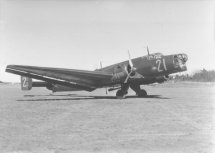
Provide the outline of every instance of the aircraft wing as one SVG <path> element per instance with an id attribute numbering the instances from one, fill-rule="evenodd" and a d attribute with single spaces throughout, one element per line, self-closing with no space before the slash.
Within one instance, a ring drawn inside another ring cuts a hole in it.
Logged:
<path id="1" fill-rule="evenodd" d="M 91 91 L 95 89 L 100 86 L 103 82 L 110 81 L 112 75 L 104 72 L 102 71 L 87 71 L 83 70 L 65 69 L 58 68 L 38 67 L 33 66 L 13 65 L 8 65 L 6 69 L 6 73 L 7 72 L 19 75 L 36 79 L 44 81 L 55 84 L 57 84 L 70 87 L 88 91 Z"/>

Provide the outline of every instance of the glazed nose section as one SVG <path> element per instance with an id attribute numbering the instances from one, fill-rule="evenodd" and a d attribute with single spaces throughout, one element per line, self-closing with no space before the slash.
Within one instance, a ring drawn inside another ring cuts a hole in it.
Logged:
<path id="1" fill-rule="evenodd" d="M 174 67 L 183 71 L 186 71 L 187 70 L 186 63 L 188 59 L 188 56 L 185 54 L 176 54 L 178 55 L 174 55 Z"/>
<path id="2" fill-rule="evenodd" d="M 188 56 L 185 54 L 181 54 L 182 60 L 185 64 L 186 63 L 188 59 Z"/>
<path id="3" fill-rule="evenodd" d="M 182 65 L 181 69 L 184 71 L 188 70 L 187 69 L 186 63 L 188 59 L 188 56 L 185 54 L 181 54 Z"/>

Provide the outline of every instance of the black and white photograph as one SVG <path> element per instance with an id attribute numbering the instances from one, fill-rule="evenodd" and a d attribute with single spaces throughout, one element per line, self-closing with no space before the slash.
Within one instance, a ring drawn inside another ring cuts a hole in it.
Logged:
<path id="1" fill-rule="evenodd" d="M 215 153 L 215 0 L 210 0 L 0 0 L 0 153 Z"/>

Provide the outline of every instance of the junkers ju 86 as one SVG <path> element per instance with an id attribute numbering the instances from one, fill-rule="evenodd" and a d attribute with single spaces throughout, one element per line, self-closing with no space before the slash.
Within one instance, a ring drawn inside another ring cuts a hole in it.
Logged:
<path id="1" fill-rule="evenodd" d="M 129 51 L 128 54 L 129 59 L 125 61 L 112 65 L 92 71 L 71 69 L 58 68 L 38 67 L 34 66 L 12 65 L 8 65 L 5 72 L 16 74 L 21 76 L 21 86 L 22 90 L 30 90 L 34 87 L 45 87 L 50 90 L 54 92 L 65 91 L 76 91 L 81 90 L 92 91 L 96 89 L 105 87 L 109 91 L 118 90 L 115 95 L 120 98 L 124 98 L 128 92 L 129 87 L 136 92 L 137 96 L 142 97 L 147 96 L 147 92 L 139 87 L 142 85 L 154 83 L 161 83 L 167 80 L 169 75 L 175 73 L 185 71 L 187 70 L 186 63 L 188 59 L 187 55 L 182 53 L 170 55 L 165 55 L 158 53 L 150 54 L 147 47 L 148 55 L 132 59 L 131 59 Z M 42 80 L 42 82 L 33 82 L 32 79 Z"/>

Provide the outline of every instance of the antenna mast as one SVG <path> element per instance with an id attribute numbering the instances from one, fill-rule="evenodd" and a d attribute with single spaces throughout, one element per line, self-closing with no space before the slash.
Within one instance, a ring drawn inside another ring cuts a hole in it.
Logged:
<path id="1" fill-rule="evenodd" d="M 100 61 L 100 67 L 102 70 L 102 61 Z"/>
<path id="2" fill-rule="evenodd" d="M 149 50 L 147 45 L 147 47 L 148 57 L 150 55 Z"/>

